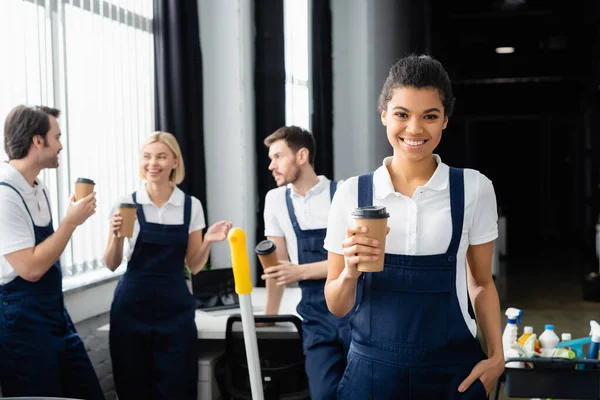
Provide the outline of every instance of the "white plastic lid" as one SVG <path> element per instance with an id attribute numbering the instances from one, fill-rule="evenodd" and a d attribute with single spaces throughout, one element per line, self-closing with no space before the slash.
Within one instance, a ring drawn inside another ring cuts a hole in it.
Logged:
<path id="1" fill-rule="evenodd" d="M 591 331 L 590 333 L 592 337 L 592 341 L 596 343 L 600 343 L 600 324 L 598 324 L 595 320 L 591 320 L 593 321 L 590 321 Z"/>
<path id="2" fill-rule="evenodd" d="M 529 326 L 525 326 L 524 329 L 524 333 L 532 334 L 533 332 L 533 327 Z"/>
<path id="3" fill-rule="evenodd" d="M 562 333 L 561 336 L 561 340 L 564 341 L 569 341 L 573 338 L 572 337 L 570 333 Z"/>

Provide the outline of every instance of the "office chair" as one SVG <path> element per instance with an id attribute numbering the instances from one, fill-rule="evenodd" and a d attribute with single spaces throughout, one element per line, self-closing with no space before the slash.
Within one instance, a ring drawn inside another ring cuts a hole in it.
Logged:
<path id="1" fill-rule="evenodd" d="M 302 343 L 302 328 L 301 321 L 296 315 L 270 315 L 266 316 L 255 316 L 255 323 L 293 323 L 297 332 L 297 339 L 270 337 L 269 332 L 261 332 L 257 334 L 257 338 L 264 395 L 265 400 L 301 400 L 310 399 L 308 388 L 308 381 L 304 368 L 304 357 Z M 228 318 L 226 330 L 225 355 L 218 361 L 215 367 L 215 373 L 220 392 L 224 399 L 231 400 L 252 400 L 248 369 L 243 335 L 242 331 L 233 332 L 233 326 L 236 322 L 241 323 L 241 316 L 237 314 Z"/>

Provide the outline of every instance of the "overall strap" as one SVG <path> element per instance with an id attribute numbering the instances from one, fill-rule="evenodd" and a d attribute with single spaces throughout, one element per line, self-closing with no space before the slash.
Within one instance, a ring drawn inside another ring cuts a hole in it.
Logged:
<path id="1" fill-rule="evenodd" d="M 29 215 L 33 225 L 35 226 L 35 224 L 29 209 L 23 197 L 19 191 L 16 188 L 9 184 L 5 182 L 0 182 L 0 186 L 5 186 L 10 188 L 16 192 L 21 199 L 24 205 L 26 210 Z M 49 211 L 50 207 L 49 202 L 48 202 Z M 48 201 L 48 199 L 46 195 L 46 200 Z M 44 194 L 45 196 L 45 191 Z"/>
<path id="2" fill-rule="evenodd" d="M 330 200 L 331 202 L 333 198 L 337 189 L 338 183 L 337 181 L 330 181 Z"/>
<path id="3" fill-rule="evenodd" d="M 286 188 L 286 203 L 289 217 L 295 232 L 301 231 L 299 224 L 296 217 L 294 208 L 291 196 L 291 190 L 288 186 L 288 188 Z"/>
<path id="4" fill-rule="evenodd" d="M 372 206 L 373 202 L 373 171 L 371 173 L 359 176 L 358 181 L 358 207 L 363 207 Z"/>
<path id="5" fill-rule="evenodd" d="M 452 238 L 447 253 L 457 255 L 462 235 L 464 219 L 464 170 L 462 169 L 450 167 L 449 175 L 450 201 L 451 206 L 452 228 L 453 229 Z"/>

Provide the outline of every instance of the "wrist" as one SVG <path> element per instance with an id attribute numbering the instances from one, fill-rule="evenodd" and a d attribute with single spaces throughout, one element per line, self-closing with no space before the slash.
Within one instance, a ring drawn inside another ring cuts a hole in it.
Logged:
<path id="1" fill-rule="evenodd" d="M 346 266 L 342 271 L 339 276 L 339 279 L 341 279 L 342 283 L 349 283 L 347 282 L 354 284 L 356 283 L 360 275 L 360 273 L 357 274 L 359 275 L 354 276 L 350 269 Z"/>
<path id="2" fill-rule="evenodd" d="M 502 348 L 498 349 L 490 348 L 488 348 L 488 360 L 504 364 L 504 356 Z"/>
<path id="3" fill-rule="evenodd" d="M 297 264 L 290 264 L 293 266 L 296 268 L 297 268 L 298 274 L 298 280 L 301 281 L 306 280 L 311 278 L 307 276 L 308 269 L 307 271 L 306 264 L 301 264 L 295 265 Z"/>
<path id="4" fill-rule="evenodd" d="M 62 221 L 59 226 L 62 226 L 74 232 L 77 227 L 77 225 L 68 214 Z"/>

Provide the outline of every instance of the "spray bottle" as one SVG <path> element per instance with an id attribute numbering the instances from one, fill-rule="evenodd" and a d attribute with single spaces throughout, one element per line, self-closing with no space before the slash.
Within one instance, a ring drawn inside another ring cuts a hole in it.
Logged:
<path id="1" fill-rule="evenodd" d="M 563 341 L 558 343 L 557 348 L 566 348 L 571 350 L 575 352 L 577 358 L 583 359 L 583 346 L 591 342 L 591 338 L 588 336 L 576 339 L 572 339 L 568 341 Z"/>
<path id="2" fill-rule="evenodd" d="M 590 333 L 591 337 L 591 341 L 586 358 L 589 360 L 599 360 L 600 344 L 600 325 L 596 321 L 592 320 L 590 323 L 591 331 Z M 597 365 L 584 364 L 584 369 L 593 369 L 597 368 Z"/>
<path id="3" fill-rule="evenodd" d="M 521 310 L 514 308 L 508 308 L 505 313 L 508 318 L 508 321 L 503 334 L 502 338 L 505 360 L 512 358 L 519 357 L 519 353 L 514 349 L 513 349 L 511 345 L 517 341 L 518 333 L 518 329 L 517 324 L 521 324 L 521 316 L 523 312 Z M 524 366 L 522 362 L 511 362 L 506 365 L 506 367 L 517 368 L 523 368 Z"/>

